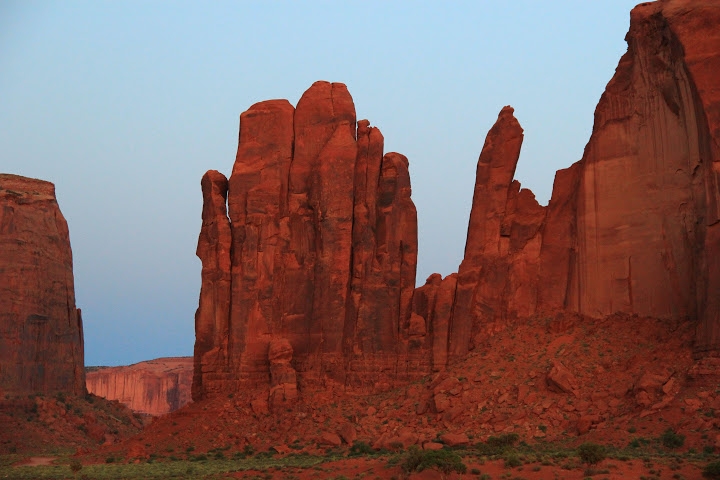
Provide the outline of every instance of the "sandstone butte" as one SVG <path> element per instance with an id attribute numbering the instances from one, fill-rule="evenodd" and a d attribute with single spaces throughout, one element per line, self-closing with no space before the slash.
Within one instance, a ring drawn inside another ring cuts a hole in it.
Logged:
<path id="1" fill-rule="evenodd" d="M 257 103 L 241 115 L 238 151 L 230 180 L 214 170 L 202 177 L 204 207 L 197 253 L 202 262 L 202 286 L 197 314 L 193 398 L 197 400 L 247 388 L 266 389 L 270 407 L 284 405 L 317 388 L 362 392 L 378 391 L 445 368 L 500 331 L 525 319 L 572 314 L 596 320 L 616 314 L 691 322 L 696 328 L 694 351 L 697 358 L 720 354 L 720 125 L 720 4 L 670 0 L 641 4 L 632 10 L 627 49 L 596 108 L 593 132 L 581 160 L 556 174 L 551 200 L 545 208 L 514 177 L 524 134 L 511 107 L 504 107 L 487 137 L 479 158 L 464 258 L 456 275 L 431 275 L 424 286 L 414 289 L 418 233 L 406 158 L 396 153 L 383 154 L 383 135 L 366 120 L 356 121 L 353 101 L 343 83 L 315 82 L 294 107 L 283 99 Z"/>
<path id="2" fill-rule="evenodd" d="M 190 397 L 193 369 L 193 357 L 178 357 L 176 358 L 161 358 L 137 363 L 129 366 L 109 367 L 87 367 L 86 372 L 86 385 L 89 393 L 111 400 L 117 400 L 125 405 L 135 412 L 146 415 L 157 416 L 167 414 L 184 406 L 191 401 Z"/>
<path id="3" fill-rule="evenodd" d="M 72 257 L 67 224 L 57 204 L 54 185 L 45 181 L 0 173 L 0 282 L 0 393 L 8 395 L 20 395 L 38 392 L 42 393 L 61 392 L 79 395 L 85 394 L 84 352 L 81 314 L 75 303 Z"/>

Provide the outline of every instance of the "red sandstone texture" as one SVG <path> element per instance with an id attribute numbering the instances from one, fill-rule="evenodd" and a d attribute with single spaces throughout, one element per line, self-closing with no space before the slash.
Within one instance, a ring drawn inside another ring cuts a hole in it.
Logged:
<path id="1" fill-rule="evenodd" d="M 203 223 L 197 251 L 203 265 L 200 303 L 196 316 L 195 374 L 192 398 L 199 399 L 221 392 L 233 392 L 244 386 L 271 388 L 272 404 L 293 401 L 295 388 L 339 385 L 373 389 L 426 371 L 419 331 L 410 332 L 411 303 L 414 289 L 417 248 L 416 211 L 410 197 L 410 183 L 407 158 L 394 152 L 383 155 L 383 136 L 365 120 L 356 123 L 354 103 L 344 84 L 317 82 L 305 92 L 295 109 L 285 99 L 260 102 L 241 115 L 238 152 L 230 180 L 214 170 L 203 176 Z M 272 342 L 281 342 L 292 360 L 278 363 L 269 357 Z"/>
<path id="2" fill-rule="evenodd" d="M 88 392 L 108 400 L 116 400 L 138 413 L 154 416 L 164 415 L 184 406 L 191 401 L 191 387 L 193 371 L 193 357 L 178 357 L 176 358 L 160 358 L 127 366 L 109 367 L 88 367 L 86 374 L 86 380 Z"/>
<path id="3" fill-rule="evenodd" d="M 75 306 L 72 257 L 67 224 L 56 201 L 54 184 L 48 182 L 14 175 L 0 174 L 0 283 L 0 393 L 10 395 L 34 393 L 62 392 L 77 395 L 85 394 L 85 378 L 82 322 L 80 312 Z"/>
<path id="4" fill-rule="evenodd" d="M 557 174 L 550 203 L 545 208 L 513 178 L 524 134 L 511 106 L 503 108 L 487 137 L 479 159 L 465 254 L 457 273 L 442 279 L 437 273 L 413 291 L 417 243 L 415 211 L 411 201 L 407 159 L 399 154 L 382 154 L 383 136 L 365 120 L 356 123 L 353 103 L 344 85 L 317 81 L 303 96 L 295 109 L 284 99 L 256 104 L 242 115 L 238 152 L 230 182 L 213 170 L 203 179 L 204 211 L 198 253 L 203 263 L 203 284 L 197 317 L 195 399 L 246 387 L 270 389 L 287 384 L 292 398 L 306 389 L 381 391 L 456 363 L 509 326 L 539 318 L 605 319 L 612 314 L 686 322 L 697 330 L 693 351 L 699 357 L 716 354 L 720 346 L 720 187 L 720 94 L 716 84 L 720 71 L 720 4 L 676 1 L 641 4 L 632 11 L 627 50 L 596 109 L 593 133 L 581 160 Z M 281 368 L 295 371 L 297 383 L 273 380 L 268 348 L 276 340 L 292 346 L 293 358 Z M 577 394 L 568 365 L 558 362 L 549 374 L 549 385 L 566 394 Z M 268 397 L 262 394 L 255 406 L 266 411 Z"/>
<path id="5" fill-rule="evenodd" d="M 720 4 L 670 1 L 641 4 L 632 11 L 627 50 L 596 109 L 594 130 L 580 162 L 558 172 L 549 206 L 539 207 L 531 192 L 521 188 L 513 178 L 523 134 L 509 107 L 505 107 L 489 133 L 479 161 L 465 255 L 459 271 L 448 349 L 450 359 L 460 359 L 486 338 L 519 319 L 570 311 L 598 319 L 618 312 L 662 319 L 685 319 L 698 325 L 694 351 L 699 356 L 716 353 L 720 345 L 720 263 L 720 238 L 718 173 L 720 169 L 720 94 L 716 85 L 720 70 Z"/>

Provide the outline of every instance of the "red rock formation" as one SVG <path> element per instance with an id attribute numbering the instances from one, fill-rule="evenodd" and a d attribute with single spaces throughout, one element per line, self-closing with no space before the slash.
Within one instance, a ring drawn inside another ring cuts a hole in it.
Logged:
<path id="1" fill-rule="evenodd" d="M 196 320 L 196 363 L 193 393 L 194 399 L 237 390 L 241 386 L 268 386 L 271 366 L 268 349 L 272 339 L 286 339 L 292 350 L 292 368 L 297 371 L 299 385 L 317 385 L 328 381 L 372 388 L 376 383 L 391 382 L 397 376 L 415 375 L 416 362 L 398 362 L 399 355 L 406 359 L 423 357 L 409 347 L 410 305 L 414 287 L 417 246 L 416 212 L 411 200 L 407 158 L 393 152 L 384 156 L 382 134 L 363 120 L 356 129 L 354 104 L 344 84 L 316 82 L 301 98 L 296 109 L 283 99 L 258 103 L 242 114 L 237 158 L 226 190 L 221 175 L 209 171 L 203 179 L 204 209 L 198 252 L 203 264 L 203 284 Z M 231 252 L 231 268 L 226 268 L 227 252 Z M 384 378 L 377 375 L 382 369 L 391 373 Z M 224 211 L 226 195 L 229 221 Z"/>
<path id="2" fill-rule="evenodd" d="M 127 366 L 111 367 L 88 367 L 86 374 L 86 380 L 88 392 L 110 400 L 116 400 L 124 404 L 135 412 L 155 416 L 163 415 L 178 409 L 191 401 L 191 388 L 193 373 L 193 357 L 178 357 L 176 358 L 163 358 L 142 362 Z"/>
<path id="3" fill-rule="evenodd" d="M 716 28 L 720 18 L 720 2 L 707 2 L 701 5 L 691 2 L 667 1 L 640 4 L 632 11 L 627 53 L 623 57 L 596 110 L 593 133 L 580 163 L 579 184 L 575 218 L 577 229 L 577 276 L 569 280 L 568 303 L 584 314 L 599 317 L 616 312 L 630 313 L 658 318 L 687 318 L 698 322 L 697 352 L 716 350 L 720 344 L 720 305 L 717 300 L 720 289 L 720 265 L 717 260 L 720 247 L 718 168 L 720 157 L 720 94 L 716 89 L 720 66 L 720 34 Z"/>
<path id="4" fill-rule="evenodd" d="M 228 182 L 224 175 L 216 171 L 208 171 L 203 177 L 201 182 L 204 202 L 202 215 L 203 221 L 196 254 L 202 261 L 202 282 L 198 309 L 195 316 L 195 326 L 196 338 L 194 354 L 193 396 L 203 396 L 205 391 L 203 365 L 213 365 L 218 366 L 226 364 L 230 306 L 230 260 L 231 238 L 230 224 L 226 212 L 226 206 Z M 217 379 L 228 378 L 228 373 L 219 371 L 208 372 Z"/>
<path id="5" fill-rule="evenodd" d="M 457 283 L 457 274 L 450 275 L 443 279 L 439 274 L 434 274 L 427 278 L 426 284 L 414 290 L 412 309 L 413 315 L 423 319 L 425 323 L 426 334 L 428 342 L 427 347 L 432 353 L 431 359 L 433 371 L 444 370 L 447 365 L 448 346 L 450 329 L 450 321 L 454 307 Z"/>
<path id="6" fill-rule="evenodd" d="M 199 249 L 205 270 L 198 320 L 198 398 L 215 391 L 232 391 L 242 385 L 267 386 L 269 381 L 268 343 L 280 337 L 290 342 L 299 387 L 337 384 L 374 390 L 434 370 L 441 370 L 513 322 L 542 314 L 546 318 L 569 313 L 599 319 L 617 313 L 662 319 L 684 319 L 697 322 L 696 353 L 720 353 L 720 103 L 717 80 L 720 70 L 720 4 L 668 0 L 640 5 L 632 11 L 627 50 L 596 109 L 593 132 L 581 161 L 557 173 L 550 203 L 544 208 L 513 178 L 524 134 L 510 107 L 503 108 L 480 154 L 464 259 L 456 276 L 431 276 L 426 285 L 413 291 L 417 244 L 414 206 L 411 201 L 407 159 L 398 154 L 383 155 L 383 136 L 366 121 L 356 123 L 353 102 L 343 85 L 317 81 L 302 97 L 296 110 L 285 101 L 261 102 L 242 114 L 238 153 L 228 191 L 232 259 L 230 313 L 225 322 L 226 304 L 209 303 L 218 253 L 211 248 Z M 217 223 L 225 223 L 221 180 L 215 197 L 204 196 Z M 200 245 L 217 245 L 204 222 Z M 217 304 L 223 320 L 211 323 Z"/>
<path id="7" fill-rule="evenodd" d="M 296 401 L 298 396 L 297 387 L 297 377 L 296 372 L 291 364 L 293 354 L 293 350 L 289 340 L 282 338 L 275 338 L 270 341 L 268 352 L 268 357 L 270 364 L 270 383 L 269 406 L 274 409 L 291 405 Z"/>
<path id="8" fill-rule="evenodd" d="M 58 391 L 78 395 L 85 394 L 85 383 L 82 322 L 80 312 L 75 306 L 72 258 L 67 224 L 59 208 L 53 183 L 14 175 L 0 174 L 0 303 L 0 392 L 13 395 L 41 392 L 45 393 Z"/>
<path id="9" fill-rule="evenodd" d="M 520 316 L 525 317 L 534 313 L 537 294 L 537 269 L 540 246 L 539 230 L 545 217 L 544 208 L 538 205 L 532 193 L 526 189 L 520 190 L 520 183 L 513 180 L 524 132 L 509 107 L 503 107 L 497 121 L 488 134 L 478 162 L 475 189 L 464 258 L 459 268 L 455 304 L 448 349 L 451 358 L 462 358 L 474 345 L 473 337 L 483 333 L 497 323 Z"/>
<path id="10" fill-rule="evenodd" d="M 510 321 L 539 314 L 551 316 L 564 310 L 600 319 L 616 312 L 662 319 L 679 318 L 698 322 L 696 353 L 720 352 L 720 207 L 720 156 L 720 94 L 716 88 L 720 67 L 720 2 L 702 3 L 667 1 L 641 4 L 632 11 L 627 51 L 596 108 L 594 130 L 581 161 L 557 173 L 552 197 L 547 208 L 538 205 L 530 191 L 522 190 L 513 178 L 522 140 L 522 129 L 506 106 L 488 135 L 480 157 L 464 259 L 459 268 L 448 346 L 450 359 L 458 359 Z"/>

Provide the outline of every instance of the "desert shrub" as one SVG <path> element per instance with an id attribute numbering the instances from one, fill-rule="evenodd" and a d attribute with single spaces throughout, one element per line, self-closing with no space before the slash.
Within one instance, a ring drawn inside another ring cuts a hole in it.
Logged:
<path id="1" fill-rule="evenodd" d="M 70 463 L 70 470 L 74 473 L 75 473 L 79 472 L 82 468 L 82 464 L 79 460 L 75 459 L 72 459 Z"/>
<path id="2" fill-rule="evenodd" d="M 705 478 L 716 480 L 720 480 L 720 461 L 715 461 L 717 462 L 712 462 L 706 465 L 701 475 Z"/>
<path id="3" fill-rule="evenodd" d="M 505 453 L 515 445 L 519 439 L 518 433 L 509 433 L 496 436 L 490 436 L 485 443 L 478 444 L 476 447 L 482 455 L 500 455 Z"/>
<path id="4" fill-rule="evenodd" d="M 668 448 L 678 448 L 684 446 L 685 436 L 678 434 L 671 428 L 669 428 L 661 435 L 660 439 L 663 445 Z"/>
<path id="5" fill-rule="evenodd" d="M 597 464 L 606 458 L 606 454 L 604 446 L 589 442 L 581 444 L 578 448 L 578 455 L 582 462 L 588 465 L 593 465 Z"/>
<path id="6" fill-rule="evenodd" d="M 513 468 L 521 466 L 523 464 L 522 462 L 516 453 L 512 452 L 504 456 L 504 464 L 505 468 Z"/>
<path id="7" fill-rule="evenodd" d="M 349 456 L 358 456 L 369 455 L 374 453 L 372 448 L 366 443 L 361 441 L 356 441 L 352 446 L 349 451 Z"/>
<path id="8" fill-rule="evenodd" d="M 493 446 L 512 446 L 519 441 L 519 435 L 516 433 L 509 433 L 496 436 L 490 436 L 486 443 Z"/>
<path id="9" fill-rule="evenodd" d="M 439 450 L 421 450 L 416 446 L 411 446 L 406 454 L 401 466 L 406 473 L 422 471 L 426 469 L 434 468 L 444 473 L 448 474 L 454 471 L 461 474 L 465 473 L 467 469 L 466 465 L 462 462 L 462 458 L 454 451 L 445 449 Z"/>

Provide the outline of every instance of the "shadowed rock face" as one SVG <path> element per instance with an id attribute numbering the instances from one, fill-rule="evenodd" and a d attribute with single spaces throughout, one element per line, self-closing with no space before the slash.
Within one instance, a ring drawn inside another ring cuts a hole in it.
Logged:
<path id="1" fill-rule="evenodd" d="M 54 185 L 48 182 L 14 175 L 0 174 L 0 283 L 0 392 L 13 395 L 41 392 L 63 392 L 78 395 L 85 393 L 85 384 L 82 323 L 80 310 L 75 308 L 74 286 L 71 251 L 67 224 L 57 204 Z"/>
<path id="2" fill-rule="evenodd" d="M 127 366 L 111 367 L 89 367 L 86 376 L 88 392 L 110 400 L 117 400 L 136 412 L 154 416 L 164 415 L 180 408 L 191 401 L 191 385 L 193 374 L 193 357 L 179 357 L 177 358 L 160 358 Z"/>
<path id="3" fill-rule="evenodd" d="M 372 389 L 378 383 L 391 383 L 395 378 L 416 375 L 421 366 L 397 359 L 423 358 L 409 343 L 410 305 L 414 288 L 417 247 L 416 211 L 411 199 L 407 158 L 396 153 L 383 154 L 383 136 L 365 120 L 356 124 L 354 104 L 344 84 L 317 82 L 305 92 L 295 109 L 285 99 L 257 103 L 241 115 L 238 152 L 229 182 L 219 172 L 207 172 L 202 182 L 204 200 L 203 223 L 197 250 L 203 265 L 200 305 L 196 315 L 195 373 L 193 399 L 235 390 L 243 386 L 267 386 L 270 372 L 269 344 L 282 338 L 292 349 L 292 369 L 296 371 L 299 386 L 311 386 L 326 382 Z M 276 364 L 277 370 L 291 368 L 285 363 Z M 272 381 L 281 385 L 292 385 L 291 381 Z"/>

